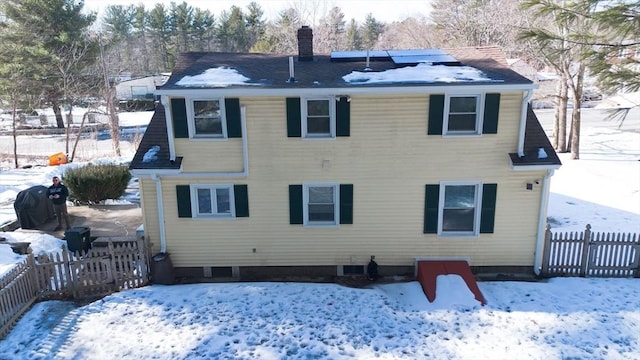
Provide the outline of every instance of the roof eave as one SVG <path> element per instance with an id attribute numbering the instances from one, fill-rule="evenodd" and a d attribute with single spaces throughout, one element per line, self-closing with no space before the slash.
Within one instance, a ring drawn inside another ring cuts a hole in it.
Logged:
<path id="1" fill-rule="evenodd" d="M 519 165 L 511 163 L 511 169 L 515 171 L 526 171 L 547 170 L 555 170 L 560 168 L 562 164 L 527 164 Z"/>
<path id="2" fill-rule="evenodd" d="M 328 95 L 342 94 L 347 95 L 388 94 L 406 94 L 435 93 L 453 93 L 498 91 L 502 92 L 511 91 L 525 91 L 537 88 L 537 84 L 498 84 L 485 82 L 476 84 L 427 84 L 419 86 L 411 85 L 378 86 L 356 85 L 340 87 L 294 88 L 248 87 L 195 88 L 188 88 L 180 89 L 172 88 L 155 90 L 156 95 L 169 96 L 204 96 L 208 97 L 217 96 L 283 96 Z"/>
<path id="3" fill-rule="evenodd" d="M 180 174 L 182 171 L 181 167 L 180 169 L 131 169 L 130 171 L 133 176 L 140 178 L 150 178 L 153 176 L 170 176 Z"/>

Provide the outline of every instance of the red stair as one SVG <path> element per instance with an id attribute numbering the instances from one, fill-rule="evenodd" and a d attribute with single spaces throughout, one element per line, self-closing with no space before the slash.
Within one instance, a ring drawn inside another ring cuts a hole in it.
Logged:
<path id="1" fill-rule="evenodd" d="M 429 302 L 433 302 L 436 297 L 436 279 L 438 275 L 456 274 L 461 276 L 474 295 L 476 300 L 480 302 L 482 305 L 486 305 L 486 301 L 477 284 L 475 277 L 472 273 L 469 264 L 465 261 L 450 260 L 442 261 L 420 260 L 417 264 L 417 279 L 420 283 Z"/>

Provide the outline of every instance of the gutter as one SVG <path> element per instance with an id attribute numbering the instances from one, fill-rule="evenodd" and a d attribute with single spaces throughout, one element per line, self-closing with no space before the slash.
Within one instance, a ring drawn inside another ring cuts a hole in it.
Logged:
<path id="1" fill-rule="evenodd" d="M 534 273 L 539 276 L 542 266 L 542 258 L 544 250 L 544 245 L 546 229 L 546 221 L 550 190 L 550 180 L 555 170 L 550 169 L 542 180 L 542 185 L 540 207 L 538 223 L 534 262 Z"/>
<path id="2" fill-rule="evenodd" d="M 161 180 L 163 178 L 169 178 L 216 177 L 220 178 L 237 177 L 248 177 L 248 146 L 246 120 L 246 106 L 242 105 L 241 108 L 241 122 L 242 140 L 243 162 L 243 170 L 240 172 L 220 172 L 198 173 L 182 173 L 161 175 L 156 172 L 149 174 L 151 179 L 156 183 L 156 198 L 158 210 L 159 231 L 160 241 L 160 253 L 166 253 L 166 240 L 165 217 L 163 207 L 163 202 Z"/>
<path id="3" fill-rule="evenodd" d="M 521 108 L 520 130 L 519 132 L 518 145 L 517 152 L 519 157 L 524 157 L 524 146 L 526 127 L 527 113 L 528 107 L 528 103 L 531 98 L 533 94 L 533 89 L 528 89 L 527 92 L 522 101 Z"/>
<path id="4" fill-rule="evenodd" d="M 278 88 L 266 88 L 266 84 L 256 84 L 252 86 L 238 87 L 198 88 L 178 88 L 156 89 L 155 94 L 164 96 L 205 97 L 220 97 L 265 96 L 297 96 L 323 95 L 332 96 L 337 94 L 344 95 L 391 95 L 396 94 L 401 95 L 412 94 L 443 93 L 454 94 L 458 93 L 479 92 L 498 91 L 504 92 L 513 91 L 531 91 L 539 86 L 531 83 L 523 84 L 506 84 L 502 82 L 484 82 L 476 84 L 432 85 L 426 83 L 422 86 L 413 86 L 405 84 L 401 86 L 384 86 L 387 84 L 368 84 L 321 88 L 292 88 L 288 87 Z"/>

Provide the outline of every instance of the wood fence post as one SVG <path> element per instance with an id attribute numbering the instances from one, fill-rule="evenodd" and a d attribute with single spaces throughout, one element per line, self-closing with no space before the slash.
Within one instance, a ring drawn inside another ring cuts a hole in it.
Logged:
<path id="1" fill-rule="evenodd" d="M 591 225 L 587 223 L 583 236 L 583 245 L 582 252 L 581 265 L 580 276 L 587 276 L 590 248 L 591 234 Z"/>
<path id="2" fill-rule="evenodd" d="M 35 263 L 35 257 L 33 253 L 29 253 L 27 257 L 27 263 L 29 271 L 29 281 L 31 284 L 32 292 L 33 290 L 32 296 L 40 296 L 40 285 L 38 280 L 37 269 Z"/>
<path id="3" fill-rule="evenodd" d="M 549 268 L 549 261 L 551 246 L 551 241 L 552 237 L 551 226 L 547 223 L 545 230 L 544 243 L 542 261 L 542 265 L 541 274 L 544 275 L 548 274 Z"/>
<path id="4" fill-rule="evenodd" d="M 120 291 L 124 284 L 119 283 L 123 277 L 118 271 L 118 267 L 116 263 L 116 258 L 114 246 L 113 241 L 109 240 L 107 244 L 108 254 L 110 267 L 109 271 L 113 281 L 111 285 L 111 290 L 115 292 Z"/>
<path id="5" fill-rule="evenodd" d="M 136 239 L 137 257 L 139 265 L 140 277 L 139 279 L 141 284 L 148 284 L 149 280 L 150 268 L 151 265 L 149 255 L 150 251 L 147 246 L 147 244 L 144 237 L 137 237 Z"/>

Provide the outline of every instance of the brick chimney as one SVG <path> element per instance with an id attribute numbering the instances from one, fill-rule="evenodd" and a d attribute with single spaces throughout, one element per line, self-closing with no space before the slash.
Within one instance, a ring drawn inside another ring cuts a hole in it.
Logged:
<path id="1" fill-rule="evenodd" d="M 313 34 L 312 29 L 308 26 L 303 26 L 297 31 L 298 45 L 298 61 L 313 61 Z"/>

